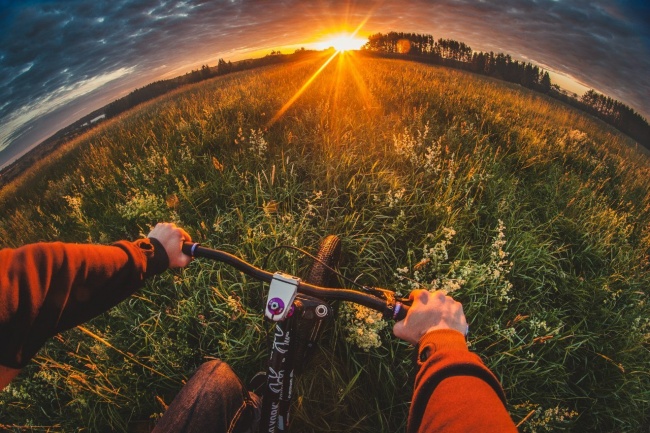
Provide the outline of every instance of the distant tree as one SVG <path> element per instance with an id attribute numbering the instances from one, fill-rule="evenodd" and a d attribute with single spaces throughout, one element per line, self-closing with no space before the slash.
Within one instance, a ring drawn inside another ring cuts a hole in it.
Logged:
<path id="1" fill-rule="evenodd" d="M 226 63 L 226 61 L 222 58 L 221 57 L 218 61 L 217 68 L 217 74 L 220 75 L 226 74 L 232 71 L 232 65 L 230 62 Z"/>
<path id="2" fill-rule="evenodd" d="M 211 71 L 209 66 L 207 65 L 202 65 L 201 70 L 201 75 L 202 79 L 206 79 L 210 77 L 211 75 Z"/>
<path id="3" fill-rule="evenodd" d="M 361 49 L 372 51 L 384 51 L 382 48 L 382 39 L 384 38 L 384 34 L 379 33 L 369 36 L 368 40 Z"/>
<path id="4" fill-rule="evenodd" d="M 539 85 L 540 81 L 540 76 L 539 67 L 535 65 L 529 63 L 523 64 L 525 63 L 514 62 L 519 76 L 519 81 L 522 86 L 530 88 L 535 88 Z"/>
<path id="5" fill-rule="evenodd" d="M 549 93 L 549 92 L 551 88 L 551 80 L 548 72 L 546 71 L 542 74 L 540 82 L 540 90 L 544 93 Z"/>
<path id="6" fill-rule="evenodd" d="M 486 73 L 487 56 L 484 53 L 480 52 L 478 53 L 474 53 L 472 58 L 471 67 L 471 71 L 482 74 Z"/>

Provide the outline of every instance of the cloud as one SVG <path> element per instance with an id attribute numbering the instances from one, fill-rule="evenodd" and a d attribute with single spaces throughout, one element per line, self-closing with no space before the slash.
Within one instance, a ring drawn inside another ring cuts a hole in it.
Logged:
<path id="1" fill-rule="evenodd" d="M 29 104 L 24 106 L 8 115 L 6 119 L 3 127 L 0 131 L 0 151 L 6 148 L 17 133 L 30 121 L 55 110 L 82 96 L 94 91 L 104 85 L 119 78 L 132 73 L 135 68 L 120 68 L 120 69 L 95 77 L 89 79 L 78 81 L 71 85 L 62 87 L 53 91 Z"/>

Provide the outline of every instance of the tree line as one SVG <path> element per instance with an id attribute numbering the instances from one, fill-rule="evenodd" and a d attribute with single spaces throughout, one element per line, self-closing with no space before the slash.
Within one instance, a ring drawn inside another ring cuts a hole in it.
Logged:
<path id="1" fill-rule="evenodd" d="M 430 62 L 467 70 L 511 82 L 546 93 L 551 90 L 551 82 L 548 72 L 541 70 L 537 65 L 516 61 L 509 55 L 501 53 L 492 53 L 474 52 L 468 44 L 450 39 L 441 39 L 435 40 L 432 35 L 396 32 L 391 32 L 385 35 L 380 33 L 370 36 L 363 49 L 376 52 L 406 54 L 425 58 Z"/>
<path id="2" fill-rule="evenodd" d="M 591 90 L 585 93 L 581 98 L 569 96 L 551 82 L 548 72 L 533 64 L 512 59 L 508 54 L 490 52 L 486 53 L 473 51 L 467 44 L 450 39 L 435 39 L 432 35 L 397 32 L 385 34 L 379 33 L 371 35 L 362 49 L 374 52 L 401 55 L 418 60 L 465 70 L 518 84 L 561 100 L 585 111 L 605 121 L 650 149 L 650 126 L 646 119 L 625 104 Z"/>
<path id="3" fill-rule="evenodd" d="M 308 54 L 314 51 L 302 49 L 296 50 L 295 54 L 284 55 L 279 51 L 273 51 L 268 55 L 262 58 L 245 60 L 234 63 L 220 58 L 216 66 L 202 65 L 200 69 L 192 70 L 184 75 L 170 79 L 156 81 L 130 92 L 129 94 L 110 103 L 103 108 L 103 113 L 108 118 L 114 117 L 121 113 L 142 103 L 155 98 L 184 85 L 200 82 L 214 77 L 231 73 L 268 65 L 290 61 L 294 57 Z"/>
<path id="4" fill-rule="evenodd" d="M 226 62 L 220 58 L 216 67 L 211 67 L 207 65 L 202 65 L 200 69 L 189 72 L 182 76 L 170 79 L 155 81 L 141 88 L 136 89 L 127 95 L 112 102 L 103 108 L 107 119 L 113 117 L 144 102 L 148 101 L 186 84 L 196 83 L 216 76 L 232 72 L 241 68 L 237 68 L 230 62 Z"/>
<path id="5" fill-rule="evenodd" d="M 589 90 L 581 97 L 580 102 L 585 106 L 585 110 L 591 114 L 604 120 L 610 124 L 634 138 L 646 147 L 650 148 L 650 127 L 647 121 L 638 113 L 628 106 L 618 101 L 604 95 L 598 93 L 593 90 Z"/>

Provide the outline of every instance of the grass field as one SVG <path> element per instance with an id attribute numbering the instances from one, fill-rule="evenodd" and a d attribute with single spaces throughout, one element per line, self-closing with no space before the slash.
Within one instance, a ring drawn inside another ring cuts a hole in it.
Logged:
<path id="1" fill-rule="evenodd" d="M 600 123 L 537 93 L 462 72 L 395 60 L 370 59 L 346 55 L 334 59 L 277 121 L 269 122 L 326 60 L 320 58 L 229 75 L 174 92 L 108 123 L 64 148 L 0 193 L 0 237 L 3 247 L 44 240 L 105 243 L 146 234 L 153 223 L 167 219 L 187 228 L 195 240 L 239 255 L 259 266 L 272 248 L 285 243 L 314 251 L 321 237 L 333 233 L 341 235 L 344 251 L 342 270 L 347 277 L 407 293 L 413 287 L 445 288 L 463 303 L 471 328 L 470 345 L 503 382 L 512 416 L 523 432 L 565 431 L 647 432 L 650 427 L 650 196 L 650 164 L 629 140 Z M 262 320 L 263 287 L 226 266 L 198 260 L 182 271 L 168 272 L 150 281 L 138 294 L 92 322 L 59 336 L 44 348 L 21 377 L 0 394 L 0 420 L 9 431 L 146 431 L 201 361 L 222 357 L 246 382 L 265 363 L 268 325 Z M 404 431 L 415 370 L 413 349 L 391 336 L 391 326 L 370 326 L 349 309 L 327 333 L 312 367 L 299 379 L 292 431 L 375 432 Z M 271 254 L 268 267 L 301 274 L 310 263 L 291 251 Z"/>

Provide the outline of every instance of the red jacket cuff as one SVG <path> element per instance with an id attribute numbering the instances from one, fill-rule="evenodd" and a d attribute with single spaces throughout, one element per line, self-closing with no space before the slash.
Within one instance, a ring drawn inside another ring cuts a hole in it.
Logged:
<path id="1" fill-rule="evenodd" d="M 450 329 L 440 329 L 438 330 L 431 331 L 422 336 L 417 345 L 418 353 L 418 364 L 422 364 L 424 362 L 433 354 L 439 351 L 448 350 L 457 350 L 468 351 L 467 345 L 464 336 L 458 331 Z"/>

